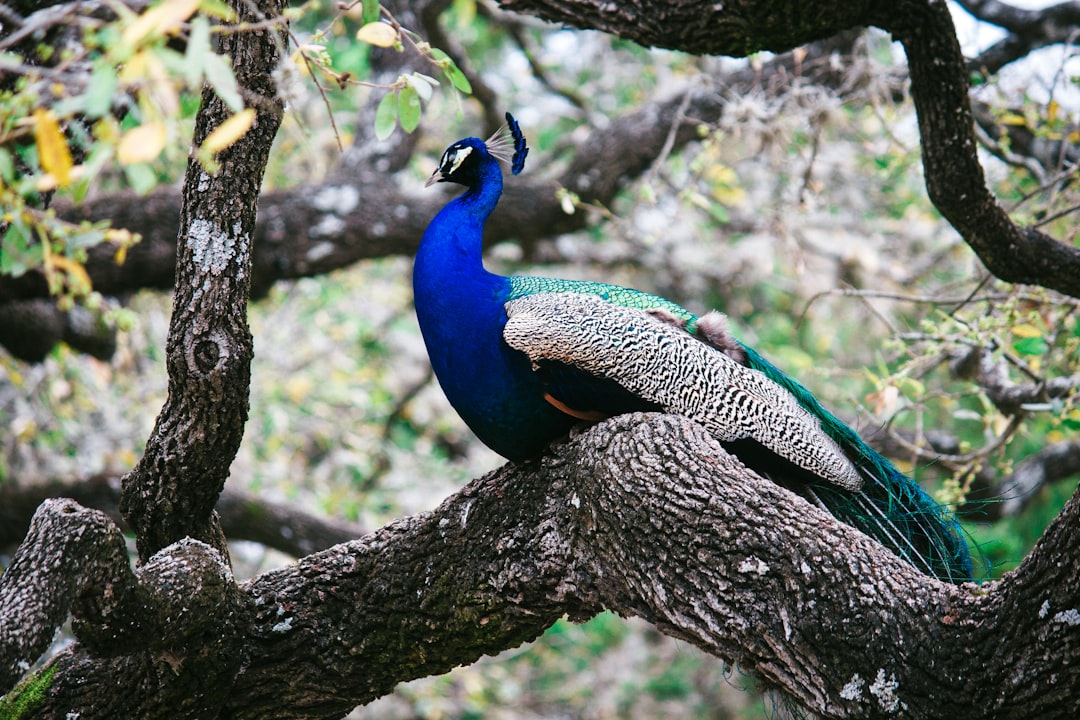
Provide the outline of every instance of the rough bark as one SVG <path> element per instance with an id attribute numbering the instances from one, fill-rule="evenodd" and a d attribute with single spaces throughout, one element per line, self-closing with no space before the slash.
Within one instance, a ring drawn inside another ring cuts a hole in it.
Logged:
<path id="1" fill-rule="evenodd" d="M 51 661 L 52 675 L 31 717 L 157 717 L 169 701 L 171 718 L 334 718 L 412 678 L 443 671 L 531 639 L 564 613 L 581 620 L 605 607 L 644 619 L 785 691 L 823 717 L 1071 718 L 1080 681 L 1077 574 L 1080 570 L 1080 496 L 1073 499 L 1020 569 L 987 586 L 950 586 L 921 575 L 875 543 L 771 482 L 749 473 L 697 425 L 670 415 L 628 415 L 591 428 L 536 463 L 510 465 L 474 482 L 432 512 L 396 521 L 371 535 L 304 558 L 297 565 L 257 577 L 234 592 L 219 556 L 200 542 L 171 546 L 153 558 L 154 575 L 139 577 L 140 586 L 168 595 L 194 592 L 180 623 L 161 623 L 179 610 L 166 599 L 135 608 L 132 623 L 161 629 L 168 638 L 124 647 L 122 655 L 108 639 L 78 644 Z M 196 611 L 205 594 L 219 593 L 230 613 Z"/>
<path id="2" fill-rule="evenodd" d="M 123 482 L 121 511 L 135 534 L 141 559 L 146 560 L 157 551 L 185 537 L 196 538 L 224 552 L 224 540 L 213 509 L 227 477 L 247 420 L 252 344 L 246 313 L 251 281 L 251 250 L 258 196 L 268 154 L 284 110 L 270 74 L 288 41 L 283 29 L 266 29 L 223 34 L 218 51 L 230 57 L 237 81 L 257 113 L 253 127 L 240 140 L 219 154 L 220 172 L 210 176 L 192 152 L 185 177 L 177 247 L 177 278 L 166 350 L 168 395 L 142 457 Z M 210 87 L 206 87 L 196 122 L 193 145 L 196 149 L 207 135 L 232 114 Z M 271 1 L 258 5 L 236 2 L 239 21 L 257 23 L 278 15 L 279 3 Z"/>
<path id="3" fill-rule="evenodd" d="M 474 482 L 430 513 L 418 515 L 239 585 L 233 580 L 213 509 L 238 443 L 246 412 L 250 342 L 243 311 L 251 276 L 250 249 L 259 179 L 279 113 L 266 77 L 280 43 L 265 30 L 222 38 L 259 113 L 255 130 L 221 157 L 223 172 L 215 178 L 190 165 L 180 219 L 176 300 L 167 353 L 171 392 L 141 462 L 124 480 L 124 515 L 136 533 L 142 563 L 132 572 L 109 519 L 62 500 L 42 506 L 9 571 L 0 576 L 0 678 L 8 686 L 70 611 L 77 640 L 4 700 L 0 712 L 23 718 L 334 718 L 412 678 L 439 672 L 532 639 L 563 614 L 583 620 L 603 608 L 638 617 L 762 678 L 823 717 L 1072 718 L 1080 681 L 1080 495 L 1073 498 L 1017 572 L 984 587 L 947 585 L 923 576 L 877 544 L 773 483 L 751 474 L 696 425 L 672 416 L 627 415 L 594 427 L 537 461 L 504 468 Z M 925 133 L 956 129 L 966 116 L 919 108 Z M 225 116 L 213 97 L 204 97 L 196 143 Z M 803 31 L 815 32 L 838 19 L 808 7 L 796 14 Z M 896 27 L 907 47 L 926 47 L 918 28 Z M 946 155 L 974 152 L 961 135 L 941 146 Z M 786 43 L 782 28 L 771 27 L 759 42 Z M 621 178 L 590 178 L 583 190 Z M 770 18 L 787 12 L 775 3 Z"/>

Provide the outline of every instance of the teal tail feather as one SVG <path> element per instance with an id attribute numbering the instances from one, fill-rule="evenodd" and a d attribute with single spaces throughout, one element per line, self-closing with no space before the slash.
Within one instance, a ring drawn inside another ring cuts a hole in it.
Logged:
<path id="1" fill-rule="evenodd" d="M 751 348 L 740 343 L 746 354 L 746 365 L 761 372 L 790 391 L 805 408 L 821 419 L 822 427 L 842 448 L 864 478 L 863 488 L 855 494 L 826 483 L 813 484 L 807 488 L 805 494 L 839 520 L 855 527 L 880 542 L 921 571 L 949 582 L 965 582 L 973 579 L 972 559 L 960 525 L 948 510 L 930 497 L 917 483 L 900 472 L 885 458 L 866 444 L 856 432 L 825 409 L 807 389 L 777 368 Z"/>

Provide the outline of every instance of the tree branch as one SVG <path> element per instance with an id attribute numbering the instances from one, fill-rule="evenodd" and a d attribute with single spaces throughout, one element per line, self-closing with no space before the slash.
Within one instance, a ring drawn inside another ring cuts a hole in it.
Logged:
<path id="1" fill-rule="evenodd" d="M 569 3 L 552 0 L 506 0 L 501 4 L 510 9 L 581 27 L 599 29 L 646 45 L 672 48 L 700 54 L 725 54 L 743 56 L 759 50 L 786 51 L 805 42 L 862 25 L 875 25 L 892 33 L 904 46 L 908 58 L 912 95 L 918 112 L 927 190 L 932 201 L 994 275 L 1006 281 L 1037 284 L 1080 298 L 1080 249 L 1060 242 L 1032 228 L 1021 228 L 1011 221 L 988 190 L 977 156 L 968 92 L 968 72 L 946 4 L 922 0 L 865 4 L 822 2 L 781 5 L 740 0 L 720 4 L 701 2 L 682 3 L 676 8 L 649 0 L 614 4 L 599 0 L 579 0 Z"/>
<path id="2" fill-rule="evenodd" d="M 487 227 L 487 243 L 514 238 L 527 247 L 543 239 L 582 229 L 594 220 L 588 212 L 565 213 L 559 191 L 562 187 L 577 193 L 583 202 L 607 205 L 625 185 L 648 170 L 664 148 L 673 126 L 678 125 L 672 148 L 676 150 L 697 139 L 696 124 L 715 120 L 722 111 L 728 94 L 765 86 L 775 93 L 798 78 L 840 89 L 844 75 L 834 62 L 836 53 L 848 52 L 857 35 L 853 33 L 812 46 L 804 57 L 782 56 L 757 69 L 749 68 L 725 79 L 725 90 L 695 87 L 683 114 L 684 92 L 652 102 L 589 134 L 569 151 L 574 162 L 556 179 L 531 179 L 526 174 L 509 186 Z M 384 155 L 349 149 L 341 169 L 325 184 L 262 194 L 253 245 L 252 295 L 261 297 L 276 280 L 315 276 L 365 259 L 414 253 L 430 219 L 445 203 L 445 198 L 433 192 L 421 195 L 402 191 L 386 179 Z M 167 288 L 173 285 L 180 203 L 173 189 L 162 188 L 141 198 L 128 193 L 100 197 L 60 211 L 71 222 L 112 218 L 113 224 L 141 234 L 142 241 L 129 249 L 124 265 L 116 265 L 111 248 L 98 246 L 90 250 L 86 266 L 95 289 L 106 295 L 118 295 L 144 288 Z M 48 296 L 43 278 L 29 273 L 19 278 L 0 277 L 0 301 Z"/>
<path id="3" fill-rule="evenodd" d="M 196 538 L 225 553 L 226 548 L 213 510 L 235 457 L 247 419 L 252 343 L 246 312 L 250 288 L 256 204 L 268 155 L 284 110 L 271 75 L 287 43 L 284 25 L 272 31 L 223 34 L 219 51 L 232 59 L 234 73 L 246 97 L 255 99 L 256 118 L 252 129 L 217 157 L 221 170 L 215 177 L 208 174 L 192 152 L 184 182 L 176 265 L 179 273 L 166 349 L 166 365 L 169 377 L 168 395 L 142 456 L 123 482 L 121 510 L 135 534 L 141 560 L 185 537 Z M 211 87 L 205 86 L 192 144 L 195 148 L 232 114 Z M 240 22 L 259 22 L 279 15 L 283 3 L 269 0 L 258 5 L 238 0 L 233 3 Z"/>
<path id="4" fill-rule="evenodd" d="M 94 621 L 99 622 L 123 605 L 129 604 L 134 583 L 124 539 L 117 527 L 103 513 L 83 508 L 67 499 L 52 499 L 44 501 L 34 516 L 28 533 L 10 565 L 0 576 L 0 694 L 14 684 L 46 650 L 74 605 L 81 600 L 85 608 L 95 608 Z"/>
<path id="5" fill-rule="evenodd" d="M 894 5 L 878 7 L 874 17 L 853 14 L 855 6 L 832 14 L 814 11 L 811 26 L 835 31 L 872 22 L 892 31 L 905 42 L 913 75 L 913 94 L 920 112 L 928 189 L 932 199 L 994 274 L 1011 282 L 1031 282 L 1080 297 L 1080 251 L 1034 230 L 1013 225 L 987 190 L 977 157 L 967 96 L 967 74 L 949 18 L 921 0 L 911 0 L 903 11 Z M 253 295 L 262 296 L 274 281 L 321 274 L 366 258 L 413 253 L 425 227 L 443 200 L 432 194 L 418 199 L 385 182 L 386 165 L 381 156 L 349 151 L 340 171 L 326 184 L 264 195 L 254 236 Z M 488 242 L 517 237 L 526 247 L 543 238 L 582 229 L 592 220 L 587 212 L 563 213 L 559 188 L 571 189 L 587 202 L 609 203 L 619 189 L 650 167 L 664 146 L 682 95 L 647 105 L 573 147 L 574 164 L 556 180 L 511 184 L 488 228 Z M 581 13 L 579 24 L 604 29 L 646 44 L 692 49 L 703 42 L 702 52 L 744 52 L 765 48 L 784 49 L 780 40 L 807 29 L 789 18 L 806 14 L 774 11 L 765 19 L 759 3 L 727 3 L 721 11 L 690 3 L 685 12 L 696 12 L 693 31 L 680 30 L 674 19 L 647 2 L 604 5 L 591 14 L 592 0 L 579 0 L 571 5 L 518 0 L 506 6 L 557 20 L 560 12 Z M 109 296 L 143 288 L 172 286 L 179 211 L 174 193 L 164 189 L 143 199 L 125 195 L 101 198 L 63 213 L 74 222 L 112 217 L 114 225 L 142 233 L 144 240 L 129 251 L 125 266 L 116 266 L 110 248 L 96 247 L 86 265 L 95 288 Z M 787 55 L 765 65 L 760 75 L 752 69 L 725 79 L 730 87 L 745 88 L 773 77 L 806 77 L 838 89 L 842 73 L 827 61 L 815 66 L 814 59 L 829 58 L 836 45 L 816 43 L 803 63 Z M 0 301 L 45 297 L 48 292 L 40 276 L 29 274 L 20 278 L 0 277 Z M 686 111 L 690 117 L 707 120 L 720 114 L 725 100 L 699 88 Z M 676 135 L 675 149 L 695 139 L 689 122 Z M 662 21 L 629 23 L 626 14 Z M 1066 19 L 1073 4 L 1056 6 Z M 1028 30 L 1047 27 L 1032 20 Z M 905 17 L 924 18 L 906 24 Z"/>
<path id="6" fill-rule="evenodd" d="M 1080 496 L 1073 499 L 1028 559 L 1006 579 L 980 587 L 947 585 L 919 574 L 880 546 L 782 488 L 747 471 L 698 426 L 675 416 L 626 415 L 590 428 L 539 461 L 506 467 L 474 482 L 431 512 L 400 520 L 363 538 L 302 559 L 298 564 L 257 577 L 242 587 L 253 615 L 238 614 L 245 627 L 234 635 L 246 662 L 218 669 L 200 666 L 200 655 L 180 655 L 185 673 L 202 667 L 206 686 L 229 686 L 229 695 L 216 708 L 197 692 L 170 717 L 281 718 L 337 718 L 408 679 L 437 673 L 531 639 L 563 614 L 583 620 L 603 607 L 638 617 L 760 677 L 825 718 L 860 717 L 1069 718 L 1071 693 L 1080 681 L 1080 624 L 1072 621 L 1080 590 L 1073 581 L 1080 569 Z M 171 673 L 154 672 L 149 658 L 105 661 L 79 645 L 59 655 L 38 716 L 47 717 L 60 706 L 85 720 L 109 716 L 72 700 L 72 689 L 89 677 L 113 694 L 135 695 L 142 709 L 175 695 Z M 228 641 L 207 635 L 202 652 L 233 657 Z M 178 562 L 183 555 L 169 551 L 162 562 Z"/>
<path id="7" fill-rule="evenodd" d="M 956 0 L 958 4 L 978 20 L 996 25 L 1008 31 L 1006 36 L 982 52 L 969 63 L 969 67 L 987 76 L 994 74 L 1007 64 L 1026 56 L 1035 50 L 1049 45 L 1070 42 L 1076 39 L 1080 24 L 1080 2 L 1072 0 L 1036 10 L 1024 9 L 995 0 Z"/>

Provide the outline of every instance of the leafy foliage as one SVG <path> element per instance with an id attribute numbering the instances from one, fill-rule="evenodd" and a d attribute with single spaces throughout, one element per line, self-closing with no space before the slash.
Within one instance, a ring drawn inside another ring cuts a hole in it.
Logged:
<path id="1" fill-rule="evenodd" d="M 209 135 L 194 154 L 209 174 L 218 172 L 216 156 L 243 136 L 252 125 L 256 114 L 241 95 L 230 59 L 215 51 L 215 36 L 250 31 L 221 0 L 160 0 L 136 14 L 117 2 L 112 19 L 82 18 L 81 35 L 63 25 L 48 28 L 53 44 L 40 44 L 2 56 L 5 81 L 0 87 L 0 222 L 0 273 L 16 277 L 31 271 L 43 271 L 51 292 L 65 308 L 92 297 L 93 289 L 83 266 L 88 248 L 104 243 L 114 244 L 117 263 L 123 263 L 128 248 L 140 238 L 125 230 L 109 228 L 108 223 L 74 224 L 61 220 L 49 207 L 54 195 L 80 202 L 92 187 L 129 188 L 142 195 L 181 173 L 195 110 L 204 87 L 209 87 L 234 115 Z M 356 78 L 365 71 L 364 57 L 356 51 L 368 46 L 415 49 L 456 91 L 470 93 L 469 82 L 451 58 L 396 22 L 378 3 L 357 1 L 327 16 L 316 1 L 287 13 L 286 18 L 313 29 L 292 55 L 293 68 L 281 67 L 282 83 L 299 69 L 310 75 L 326 97 L 318 77 L 329 78 L 340 88 L 360 86 L 388 91 L 377 118 L 376 134 L 385 139 L 398 123 L 408 133 L 419 125 L 422 102 L 429 101 L 439 80 L 420 72 L 403 75 L 390 85 L 376 85 Z M 357 19 L 362 23 L 347 51 L 337 58 L 325 43 Z M 66 68 L 89 68 L 85 83 L 77 73 L 64 74 Z M 353 69 L 335 70 L 335 60 Z M 90 300 L 91 307 L 100 305 L 101 297 Z"/>

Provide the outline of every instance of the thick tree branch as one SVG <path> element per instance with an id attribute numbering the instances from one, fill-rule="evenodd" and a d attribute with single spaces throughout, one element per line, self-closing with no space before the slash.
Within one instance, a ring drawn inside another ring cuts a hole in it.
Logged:
<path id="1" fill-rule="evenodd" d="M 449 498 L 437 510 L 393 523 L 369 536 L 302 559 L 294 566 L 260 576 L 242 587 L 253 616 L 240 612 L 243 665 L 207 670 L 206 684 L 232 688 L 215 712 L 196 716 L 183 708 L 213 706 L 197 692 L 171 717 L 332 718 L 389 691 L 400 681 L 442 671 L 533 638 L 564 612 L 580 620 L 605 607 L 642 619 L 760 677 L 826 718 L 862 717 L 1070 718 L 1072 694 L 1080 679 L 1080 624 L 1072 621 L 1080 590 L 1073 581 L 1080 569 L 1080 498 L 1074 498 L 1018 572 L 983 587 L 946 585 L 921 575 L 880 546 L 778 486 L 751 474 L 699 427 L 675 416 L 629 415 L 593 427 L 538 462 L 504 467 Z M 109 716 L 72 702 L 71 688 L 89 678 L 114 694 L 135 695 L 142 711 L 175 694 L 170 673 L 146 674 L 165 661 L 135 654 L 120 662 L 98 658 L 79 645 L 54 659 L 55 674 L 37 716 L 49 717 L 53 708 L 79 712 L 82 720 Z M 233 657 L 212 636 L 202 652 Z M 184 671 L 199 665 L 199 656 L 181 655 Z M 184 556 L 163 552 L 163 568 Z"/>
<path id="2" fill-rule="evenodd" d="M 44 501 L 35 514 L 29 531 L 10 565 L 0 576 L 0 694 L 14 684 L 46 650 L 74 605 L 81 599 L 87 609 L 93 608 L 92 621 L 98 623 L 122 606 L 131 603 L 134 581 L 123 536 L 115 525 L 102 513 L 84 508 L 67 499 L 52 499 Z"/>
<path id="3" fill-rule="evenodd" d="M 961 53 L 947 5 L 913 1 L 889 6 L 895 10 L 875 19 L 877 24 L 891 32 L 904 46 L 908 59 L 912 94 L 917 111 L 922 142 L 924 173 L 930 198 L 993 274 L 1009 282 L 1038 284 L 1073 296 L 1080 296 L 1080 249 L 1060 242 L 1032 228 L 1022 228 L 1013 223 L 988 190 L 976 152 L 966 64 Z"/>
<path id="4" fill-rule="evenodd" d="M 0 712 L 19 707 L 19 719 L 65 717 L 215 718 L 232 688 L 223 679 L 237 672 L 243 659 L 239 634 L 250 622 L 246 597 L 239 591 L 222 556 L 204 543 L 187 539 L 165 548 L 132 574 L 122 536 L 100 512 L 84 510 L 68 499 L 46 503 L 34 524 L 47 528 L 57 509 L 72 518 L 59 537 L 69 542 L 82 540 L 86 553 L 51 554 L 56 548 L 32 534 L 0 583 L 0 610 L 5 598 L 34 598 L 36 588 L 50 604 L 45 630 L 49 641 L 67 610 L 56 603 L 67 599 L 54 588 L 57 576 L 80 593 L 71 608 L 78 651 L 63 655 L 0 701 Z M 26 573 L 40 584 L 31 590 L 8 585 L 8 574 L 25 562 Z M 9 614 L 0 614 L 0 628 L 40 620 L 22 607 Z M 105 560 L 85 567 L 67 565 L 97 558 Z M 63 659 L 79 658 L 77 665 L 64 667 Z M 5 657 L 6 643 L 0 643 L 0 657 Z M 63 696 L 45 696 L 62 688 Z M 3 691 L 10 687 L 10 678 L 4 678 Z"/>

